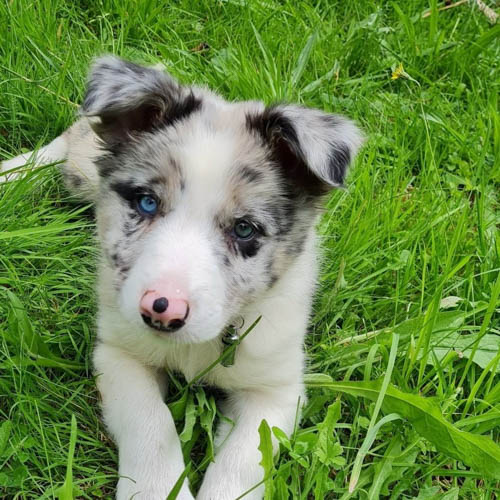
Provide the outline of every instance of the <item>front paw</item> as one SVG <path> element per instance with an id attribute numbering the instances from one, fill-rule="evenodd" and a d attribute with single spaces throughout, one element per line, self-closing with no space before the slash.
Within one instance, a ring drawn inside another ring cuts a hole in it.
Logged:
<path id="1" fill-rule="evenodd" d="M 196 497 L 196 500 L 234 500 L 242 495 L 258 483 L 250 484 L 249 483 L 236 480 L 225 475 L 225 477 L 218 477 L 214 474 L 213 476 L 206 476 L 200 489 Z M 264 489 L 263 485 L 260 485 L 250 492 L 244 495 L 244 500 L 262 500 L 264 493 Z"/>
<path id="2" fill-rule="evenodd" d="M 127 477 L 121 477 L 117 486 L 116 500 L 165 500 L 173 488 L 174 484 L 169 484 L 169 485 L 162 483 L 160 476 L 154 479 L 146 482 L 142 481 L 134 481 Z M 181 490 L 176 498 L 179 500 L 194 500 L 193 496 L 190 492 L 185 481 Z"/>

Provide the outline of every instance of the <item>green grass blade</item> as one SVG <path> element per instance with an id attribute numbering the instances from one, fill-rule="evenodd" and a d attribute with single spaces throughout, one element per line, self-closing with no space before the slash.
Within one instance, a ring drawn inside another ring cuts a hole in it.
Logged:
<path id="1" fill-rule="evenodd" d="M 73 462 L 76 443 L 77 435 L 77 424 L 75 415 L 72 415 L 71 422 L 71 426 L 70 441 L 68 451 L 66 474 L 65 480 L 62 486 L 55 491 L 55 494 L 59 500 L 74 500 L 78 495 L 79 491 L 73 482 Z"/>
<path id="2" fill-rule="evenodd" d="M 393 420 L 399 416 L 389 419 L 385 417 L 378 423 L 376 423 L 380 409 L 383 403 L 386 392 L 390 382 L 398 349 L 399 335 L 393 332 L 392 340 L 387 369 L 382 382 L 381 389 L 377 397 L 376 402 L 365 439 L 358 452 L 354 464 L 353 469 L 349 483 L 349 494 L 355 490 L 360 474 L 363 461 L 376 436 L 378 430 L 383 423 Z"/>
<path id="3" fill-rule="evenodd" d="M 275 471 L 274 464 L 274 456 L 271 435 L 271 431 L 269 425 L 266 420 L 262 420 L 258 430 L 260 438 L 260 440 L 258 448 L 261 453 L 262 458 L 260 464 L 264 470 L 265 484 L 265 489 L 264 500 L 273 500 L 274 488 L 272 478 Z"/>
<path id="4" fill-rule="evenodd" d="M 348 489 L 349 493 L 353 493 L 358 482 L 363 461 L 365 457 L 376 438 L 380 428 L 385 424 L 402 418 L 396 413 L 392 413 L 385 416 L 373 426 L 369 428 L 366 436 L 356 456 Z"/>
<path id="5" fill-rule="evenodd" d="M 296 65 L 293 70 L 291 76 L 289 85 L 292 90 L 297 88 L 298 83 L 303 74 L 307 64 L 309 60 L 313 49 L 318 37 L 317 30 L 308 37 L 307 41 L 300 54 L 297 61 Z"/>
<path id="6" fill-rule="evenodd" d="M 175 483 L 172 489 L 166 498 L 166 500 L 175 500 L 179 494 L 181 490 L 185 480 L 190 472 L 191 468 L 191 462 L 189 462 Z"/>

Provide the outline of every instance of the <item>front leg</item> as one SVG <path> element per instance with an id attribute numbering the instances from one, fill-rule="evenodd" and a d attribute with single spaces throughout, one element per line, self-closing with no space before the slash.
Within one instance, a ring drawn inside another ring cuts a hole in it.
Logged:
<path id="1" fill-rule="evenodd" d="M 117 500 L 164 500 L 185 468 L 180 443 L 170 411 L 164 402 L 158 373 L 153 369 L 144 365 L 120 349 L 105 343 L 98 343 L 94 353 L 94 363 L 97 377 L 97 383 L 101 394 L 104 419 L 118 447 L 119 453 L 119 479 L 116 496 Z M 193 499 L 185 480 L 182 490 L 177 498 L 182 500 Z"/>
<path id="2" fill-rule="evenodd" d="M 234 500 L 264 479 L 264 471 L 260 465 L 261 457 L 258 447 L 260 442 L 258 430 L 261 420 L 266 419 L 270 427 L 276 426 L 288 434 L 292 433 L 299 402 L 303 404 L 305 400 L 302 382 L 285 386 L 243 390 L 230 394 L 224 412 L 234 423 L 234 428 L 230 429 L 231 425 L 223 421 L 218 430 L 218 441 L 222 441 L 220 448 L 216 454 L 214 462 L 207 469 L 203 483 L 197 496 L 197 500 Z M 250 500 L 262 499 L 265 486 L 261 485 L 243 498 Z M 276 451 L 278 446 L 272 439 Z"/>

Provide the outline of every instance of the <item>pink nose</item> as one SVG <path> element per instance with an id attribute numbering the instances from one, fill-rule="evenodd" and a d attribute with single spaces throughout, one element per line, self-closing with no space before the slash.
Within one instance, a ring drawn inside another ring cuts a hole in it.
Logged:
<path id="1" fill-rule="evenodd" d="M 185 299 L 170 293 L 163 293 L 160 291 L 147 291 L 143 296 L 140 302 L 140 312 L 145 323 L 149 326 L 158 330 L 170 332 L 180 329 L 184 325 L 189 313 L 189 303 Z"/>

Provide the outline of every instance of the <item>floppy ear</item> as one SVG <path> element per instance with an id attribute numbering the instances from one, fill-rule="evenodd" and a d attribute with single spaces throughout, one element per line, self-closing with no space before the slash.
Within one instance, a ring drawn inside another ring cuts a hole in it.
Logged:
<path id="1" fill-rule="evenodd" d="M 117 146 L 130 135 L 152 130 L 160 126 L 170 124 L 190 114 L 200 108 L 201 102 L 188 87 L 183 87 L 167 74 L 157 69 L 140 66 L 114 56 L 104 56 L 95 61 L 89 73 L 86 95 L 81 110 L 83 116 L 100 118 L 89 120 L 94 130 L 107 145 Z"/>
<path id="2" fill-rule="evenodd" d="M 248 116 L 247 125 L 258 132 L 271 149 L 274 158 L 283 169 L 286 175 L 294 179 L 300 187 L 313 194 L 323 194 L 335 187 L 342 187 L 349 166 L 363 141 L 362 133 L 353 122 L 341 116 L 327 113 L 314 109 L 291 105 L 277 105 L 266 108 L 261 114 Z"/>

